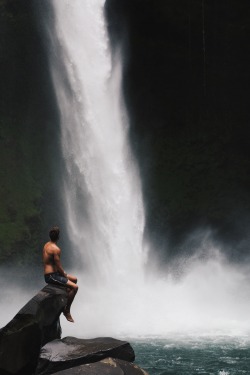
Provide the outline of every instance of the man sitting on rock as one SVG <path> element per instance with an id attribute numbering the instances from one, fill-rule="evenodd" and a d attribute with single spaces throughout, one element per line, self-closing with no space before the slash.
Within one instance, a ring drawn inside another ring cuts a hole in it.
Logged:
<path id="1" fill-rule="evenodd" d="M 77 279 L 75 276 L 70 275 L 66 274 L 62 267 L 60 259 L 61 251 L 57 245 L 57 241 L 59 240 L 60 229 L 57 227 L 52 227 L 49 233 L 50 241 L 45 244 L 43 250 L 44 276 L 46 284 L 47 283 L 63 286 L 69 288 L 67 305 L 66 306 L 63 313 L 67 320 L 71 322 L 74 322 L 70 312 L 71 305 L 78 290 Z"/>

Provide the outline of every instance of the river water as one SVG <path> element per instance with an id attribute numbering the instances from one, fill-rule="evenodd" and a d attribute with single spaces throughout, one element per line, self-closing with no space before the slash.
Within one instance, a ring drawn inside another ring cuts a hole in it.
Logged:
<path id="1" fill-rule="evenodd" d="M 151 375 L 193 375 L 197 374 L 208 375 L 239 375 L 243 374 L 250 375 L 250 336 L 244 336 L 240 337 L 220 336 L 213 337 L 207 336 L 176 336 L 171 338 L 153 338 L 132 340 L 132 344 L 136 354 L 136 363 L 146 370 Z"/>

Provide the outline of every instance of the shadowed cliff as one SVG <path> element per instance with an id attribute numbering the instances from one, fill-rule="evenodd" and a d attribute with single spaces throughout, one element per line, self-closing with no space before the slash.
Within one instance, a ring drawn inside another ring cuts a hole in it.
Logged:
<path id="1" fill-rule="evenodd" d="M 250 50 L 248 41 L 250 28 L 248 21 L 249 13 L 249 5 L 247 1 L 210 1 L 184 0 L 180 1 L 126 0 L 108 0 L 106 4 L 108 23 L 114 46 L 118 43 L 123 43 L 124 59 L 124 91 L 131 121 L 131 140 L 140 165 L 143 182 L 147 214 L 147 227 L 151 238 L 157 246 L 164 248 L 168 244 L 170 253 L 186 251 L 184 243 L 190 232 L 199 228 L 212 230 L 216 240 L 226 245 L 227 249 L 235 260 L 244 259 L 248 253 L 249 237 L 248 233 L 250 205 L 249 190 L 250 184 L 249 111 L 248 107 L 249 89 L 249 64 Z"/>

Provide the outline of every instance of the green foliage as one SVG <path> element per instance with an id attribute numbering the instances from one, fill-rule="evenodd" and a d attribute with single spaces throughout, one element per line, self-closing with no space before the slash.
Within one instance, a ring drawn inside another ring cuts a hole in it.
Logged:
<path id="1" fill-rule="evenodd" d="M 12 257 L 23 259 L 24 253 L 28 253 L 37 243 L 38 231 L 41 226 L 41 200 L 43 187 L 34 169 L 34 161 L 31 155 L 35 155 L 37 144 L 27 142 L 24 132 L 19 133 L 17 129 L 19 128 L 18 120 L 3 118 L 0 123 L 0 198 L 0 242 L 1 246 L 0 261 L 8 260 Z"/>
<path id="2" fill-rule="evenodd" d="M 21 265 L 27 264 L 36 264 L 40 262 L 40 252 L 44 234 L 45 222 L 46 198 L 50 193 L 52 183 L 49 165 L 48 150 L 51 150 L 51 144 L 48 138 L 48 128 L 54 119 L 51 109 L 53 105 L 53 98 L 48 99 L 44 98 L 44 86 L 48 91 L 48 98 L 51 87 L 42 45 L 37 31 L 31 3 L 21 0 L 0 0 L 1 31 L 0 62 L 1 96 L 0 106 L 1 110 L 0 127 L 0 264 L 8 262 Z"/>

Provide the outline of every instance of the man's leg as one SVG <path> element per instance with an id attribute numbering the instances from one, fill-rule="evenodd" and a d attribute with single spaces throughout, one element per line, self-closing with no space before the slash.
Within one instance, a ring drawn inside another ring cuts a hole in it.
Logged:
<path id="1" fill-rule="evenodd" d="M 63 313 L 67 320 L 71 322 L 74 322 L 70 312 L 71 305 L 73 301 L 78 290 L 78 285 L 76 284 L 77 280 L 77 278 L 70 276 L 72 275 L 67 275 L 68 279 L 68 281 L 65 285 L 69 287 L 68 297 L 68 301 Z M 74 280 L 76 282 L 74 282 L 70 280 Z"/>
<path id="2" fill-rule="evenodd" d="M 67 274 L 67 278 L 74 283 L 77 284 L 77 277 L 73 276 L 74 275 Z"/>

